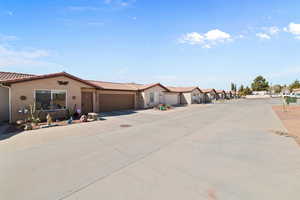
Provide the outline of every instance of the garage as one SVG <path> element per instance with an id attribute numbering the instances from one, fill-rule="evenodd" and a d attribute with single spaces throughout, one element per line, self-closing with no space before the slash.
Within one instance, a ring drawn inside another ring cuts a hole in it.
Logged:
<path id="1" fill-rule="evenodd" d="M 6 88 L 0 87 L 0 95 L 1 99 L 0 104 L 0 122 L 4 122 L 9 121 L 9 90 Z"/>
<path id="2" fill-rule="evenodd" d="M 99 103 L 100 111 L 102 112 L 106 112 L 122 110 L 129 110 L 134 109 L 134 105 L 135 103 L 134 98 L 135 100 L 135 95 L 133 94 L 99 94 Z"/>
<path id="3" fill-rule="evenodd" d="M 178 93 L 165 93 L 165 103 L 171 105 L 177 105 L 181 102 L 179 102 L 179 97 Z"/>

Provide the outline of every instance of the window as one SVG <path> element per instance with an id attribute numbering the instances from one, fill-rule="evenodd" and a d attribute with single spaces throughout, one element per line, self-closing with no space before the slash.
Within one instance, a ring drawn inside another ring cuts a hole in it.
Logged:
<path id="1" fill-rule="evenodd" d="M 65 109 L 66 107 L 66 92 L 64 91 L 46 90 L 36 90 L 35 94 L 36 102 L 37 109 L 42 110 L 48 110 Z"/>
<path id="2" fill-rule="evenodd" d="M 51 101 L 51 91 L 43 90 L 38 90 L 37 92 L 36 90 L 36 94 L 35 99 L 36 97 L 36 103 L 37 109 L 42 110 L 48 110 L 50 109 Z"/>
<path id="3" fill-rule="evenodd" d="M 52 109 L 65 109 L 66 107 L 66 92 L 62 91 L 53 91 L 52 94 Z"/>
<path id="4" fill-rule="evenodd" d="M 150 95 L 150 103 L 154 103 L 154 92 L 151 92 Z"/>

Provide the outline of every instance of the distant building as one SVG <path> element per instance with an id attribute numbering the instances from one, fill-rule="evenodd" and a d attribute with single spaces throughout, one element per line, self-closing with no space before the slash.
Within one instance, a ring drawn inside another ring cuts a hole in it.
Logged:
<path id="1" fill-rule="evenodd" d="M 282 89 L 281 94 L 284 95 L 290 95 L 290 90 L 286 87 Z"/>
<path id="2" fill-rule="evenodd" d="M 269 94 L 269 91 L 254 91 L 253 90 L 252 95 L 263 96 Z"/>
<path id="3" fill-rule="evenodd" d="M 295 88 L 297 89 L 293 89 L 293 93 L 296 94 L 300 94 L 300 88 Z"/>

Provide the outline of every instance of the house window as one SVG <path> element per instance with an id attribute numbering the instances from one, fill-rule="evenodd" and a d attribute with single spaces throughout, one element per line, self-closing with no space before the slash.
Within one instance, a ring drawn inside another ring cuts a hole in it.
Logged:
<path id="1" fill-rule="evenodd" d="M 150 95 L 150 103 L 154 103 L 154 92 L 151 92 Z"/>
<path id="2" fill-rule="evenodd" d="M 65 91 L 47 90 L 36 90 L 35 94 L 36 102 L 37 109 L 42 110 L 50 110 L 65 109 L 66 107 L 66 93 Z"/>

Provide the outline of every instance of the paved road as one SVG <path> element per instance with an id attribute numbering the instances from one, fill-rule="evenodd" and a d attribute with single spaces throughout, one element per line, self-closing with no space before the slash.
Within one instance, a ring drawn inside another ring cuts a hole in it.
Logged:
<path id="1" fill-rule="evenodd" d="M 20 134 L 0 142 L 0 199 L 11 200 L 15 199 L 30 200 L 89 199 L 122 200 L 126 199 L 131 200 L 183 199 L 196 200 L 267 200 L 300 199 L 300 149 L 292 139 L 273 134 L 271 130 L 284 130 L 280 122 L 271 109 L 271 102 L 267 100 L 243 100 L 229 103 L 204 106 L 193 106 L 186 108 L 181 108 L 168 112 L 162 112 L 149 110 L 120 116 L 107 117 L 105 121 L 47 129 Z M 120 128 L 120 124 L 128 124 L 132 127 Z"/>

